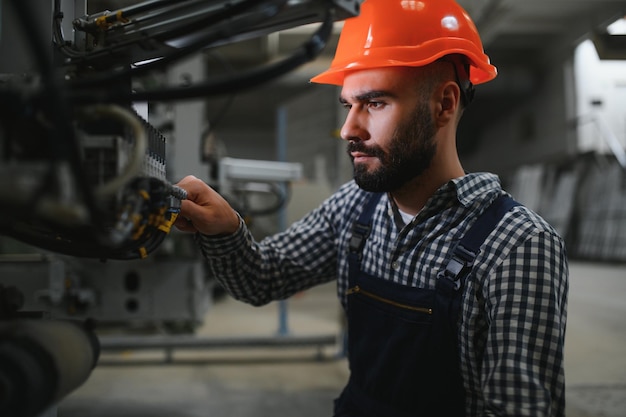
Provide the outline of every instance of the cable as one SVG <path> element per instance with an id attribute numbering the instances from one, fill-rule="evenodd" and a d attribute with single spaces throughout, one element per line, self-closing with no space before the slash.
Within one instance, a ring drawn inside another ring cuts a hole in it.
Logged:
<path id="1" fill-rule="evenodd" d="M 63 35 L 61 24 L 63 17 L 63 13 L 61 9 L 61 0 L 54 0 L 53 21 L 53 32 L 54 42 L 59 50 L 63 52 L 67 57 L 76 58 L 80 57 L 84 57 L 87 53 L 77 51 L 69 47 L 66 42 Z"/>
<path id="2" fill-rule="evenodd" d="M 230 93 L 255 87 L 263 83 L 276 78 L 287 73 L 317 57 L 325 46 L 331 34 L 334 20 L 331 13 L 327 13 L 324 22 L 311 38 L 289 57 L 278 62 L 256 69 L 245 71 L 240 75 L 232 77 L 225 77 L 190 87 L 168 89 L 157 91 L 150 91 L 133 93 L 128 96 L 119 96 L 113 100 L 128 99 L 139 101 L 145 101 L 158 100 L 167 101 Z"/>
<path id="3" fill-rule="evenodd" d="M 118 217 L 116 224 L 112 226 L 106 234 L 101 234 L 94 239 L 82 229 L 63 229 L 62 225 L 54 224 L 52 229 L 34 223 L 29 219 L 13 217 L 10 222 L 0 222 L 0 232 L 31 245 L 66 255 L 85 258 L 127 260 L 144 258 L 158 248 L 160 244 L 170 232 L 180 210 L 179 201 L 186 198 L 186 192 L 181 188 L 155 178 L 140 177 L 136 179 L 127 192 L 125 209 Z"/>
<path id="4" fill-rule="evenodd" d="M 281 184 L 273 183 L 250 183 L 232 190 L 235 193 L 244 193 L 248 194 L 253 193 L 268 194 L 272 194 L 276 197 L 276 201 L 267 207 L 256 209 L 252 209 L 244 202 L 242 209 L 248 216 L 262 216 L 274 214 L 286 205 L 290 198 L 290 193 L 291 189 L 288 183 Z"/>
<path id="5" fill-rule="evenodd" d="M 227 76 L 204 83 L 200 83 L 190 87 L 163 89 L 132 93 L 108 92 L 102 91 L 98 94 L 94 92 L 88 94 L 81 92 L 73 92 L 72 99 L 77 103 L 87 103 L 95 101 L 125 102 L 130 101 L 172 101 L 196 98 L 236 92 L 252 88 L 290 72 L 305 63 L 310 61 L 318 56 L 325 46 L 331 34 L 334 20 L 331 12 L 329 11 L 320 27 L 308 41 L 289 57 L 275 63 L 244 72 L 236 76 Z"/>
<path id="6" fill-rule="evenodd" d="M 122 22 L 133 16 L 172 4 L 180 4 L 182 0 L 153 0 L 151 1 L 145 1 L 138 4 L 129 6 L 99 17 L 96 21 L 96 25 L 101 26 L 107 26 L 121 21 Z"/>
<path id="7" fill-rule="evenodd" d="M 205 17 L 198 19 L 192 19 L 184 24 L 176 24 L 173 29 L 160 33 L 153 34 L 152 38 L 162 41 L 178 39 L 189 34 L 195 34 L 213 25 L 225 22 L 239 14 L 245 13 L 254 9 L 254 13 L 248 16 L 253 21 L 264 21 L 268 18 L 274 16 L 287 4 L 288 0 L 267 0 L 263 1 L 255 0 L 241 0 L 237 2 L 231 1 L 222 1 L 222 9 Z M 197 0 L 196 4 L 206 5 L 206 0 Z M 171 11 L 164 11 L 162 15 L 171 16 Z M 248 26 L 245 25 L 241 26 L 233 26 L 237 29 Z M 154 16 L 159 19 L 158 15 Z"/>
<path id="8" fill-rule="evenodd" d="M 186 46 L 174 52 L 147 63 L 137 66 L 131 66 L 116 72 L 111 71 L 84 79 L 73 80 L 70 85 L 74 88 L 83 88 L 102 85 L 104 83 L 128 77 L 135 77 L 150 71 L 161 69 L 173 62 L 182 59 L 215 42 L 230 36 L 231 27 L 237 28 L 246 27 L 259 23 L 276 15 L 288 0 L 274 0 L 271 4 L 264 3 L 262 9 L 256 13 L 243 16 L 234 16 L 235 13 L 245 11 L 259 5 L 258 0 L 247 0 L 225 8 L 219 12 L 197 22 L 193 25 L 186 25 L 176 31 L 193 32 L 195 27 L 201 24 L 201 28 L 205 29 L 216 23 L 222 23 Z M 110 48 L 105 48 L 105 52 L 101 51 L 97 53 L 111 54 Z M 162 34 L 150 39 L 168 38 Z M 121 44 L 116 44 L 114 48 L 119 48 Z M 224 23 L 227 19 L 231 20 Z"/>
<path id="9" fill-rule="evenodd" d="M 106 183 L 98 186 L 95 191 L 95 195 L 100 199 L 115 195 L 118 191 L 139 174 L 140 174 L 148 145 L 147 134 L 141 121 L 130 111 L 118 105 L 110 104 L 108 105 L 97 105 L 84 108 L 80 110 L 80 116 L 92 119 L 105 115 L 110 116 L 125 123 L 131 127 L 134 133 L 134 146 L 128 162 L 122 173 L 113 179 Z"/>

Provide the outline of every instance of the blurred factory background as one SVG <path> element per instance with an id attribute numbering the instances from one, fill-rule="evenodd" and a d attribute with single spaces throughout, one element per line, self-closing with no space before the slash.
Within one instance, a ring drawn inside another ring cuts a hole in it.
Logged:
<path id="1" fill-rule="evenodd" d="M 500 73 L 495 82 L 478 87 L 476 98 L 465 114 L 457 138 L 462 161 L 468 171 L 495 171 L 515 198 L 544 216 L 565 237 L 572 265 L 567 351 L 568 415 L 572 417 L 623 416 L 626 408 L 626 362 L 621 351 L 626 341 L 626 328 L 621 321 L 626 308 L 620 296 L 626 291 L 626 12 L 626 0 L 459 0 L 477 24 L 487 54 Z M 291 300 L 254 310 L 224 296 L 204 269 L 192 239 L 173 231 L 146 260 L 85 260 L 37 248 L 12 239 L 1 240 L 0 295 L 8 305 L 6 288 L 17 287 L 25 295 L 24 310 L 43 311 L 53 318 L 94 318 L 103 325 L 97 331 L 102 344 L 99 363 L 85 382 L 53 406 L 40 417 L 117 416 L 185 417 L 210 416 L 330 415 L 331 402 L 345 383 L 347 372 L 341 350 L 341 316 L 332 285 L 314 289 Z M 316 59 L 259 86 L 203 98 L 136 103 L 136 108 L 166 141 L 167 181 L 175 182 L 191 173 L 219 189 L 246 215 L 257 238 L 276 232 L 308 212 L 351 177 L 351 165 L 338 134 L 344 115 L 336 87 L 310 84 L 309 79 L 329 66 L 342 24 L 336 21 L 326 48 Z M 186 86 L 252 69 L 284 59 L 309 39 L 320 23 L 308 23 L 204 50 L 144 79 L 144 84 Z M 33 64 L 18 51 L 26 50 L 7 9 L 8 0 L 3 0 L 0 9 L 0 80 Z M 88 14 L 131 7 L 141 2 L 129 0 L 87 0 Z M 67 15 L 80 2 L 57 0 Z M 44 27 L 54 11 L 51 6 L 40 19 Z M 319 5 L 322 1 L 290 2 Z M 10 186 L 0 180 L 2 192 Z"/>
<path id="2" fill-rule="evenodd" d="M 626 261 L 626 239 L 622 176 L 626 161 L 626 117 L 623 110 L 626 106 L 624 47 L 624 1 L 460 1 L 476 22 L 487 52 L 499 71 L 498 79 L 479 88 L 475 102 L 467 110 L 460 127 L 458 143 L 463 163 L 468 171 L 491 171 L 498 174 L 519 199 L 551 221 L 568 241 L 571 254 L 578 258 L 613 261 Z M 303 178 L 295 187 L 316 187 L 320 194 L 317 199 L 303 203 L 305 211 L 351 177 L 351 166 L 337 133 L 345 114 L 337 99 L 339 92 L 334 87 L 310 84 L 309 79 L 329 66 L 341 25 L 337 22 L 332 40 L 319 58 L 281 78 L 254 89 L 197 103 L 196 111 L 206 115 L 196 127 L 184 120 L 173 124 L 183 130 L 173 132 L 171 142 L 190 140 L 193 146 L 182 146 L 186 153 L 174 156 L 173 174 L 178 178 L 190 172 L 204 179 L 208 176 L 205 164 L 189 165 L 197 151 L 196 132 L 205 132 L 224 154 L 237 158 L 280 159 L 303 164 Z M 262 64 L 285 56 L 310 35 L 313 28 L 305 26 L 217 49 L 173 71 L 172 80 L 180 82 L 186 76 L 209 77 Z M 191 117 L 186 105 L 170 113 L 174 117 Z M 302 213 L 295 198 L 290 207 L 298 216 Z M 268 226 L 268 233 L 277 228 Z M 176 154 L 181 147 L 174 145 Z"/>

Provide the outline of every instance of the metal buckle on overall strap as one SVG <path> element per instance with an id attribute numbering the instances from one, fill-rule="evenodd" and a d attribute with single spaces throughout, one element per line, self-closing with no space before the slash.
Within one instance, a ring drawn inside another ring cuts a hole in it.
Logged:
<path id="1" fill-rule="evenodd" d="M 358 256 L 359 261 L 362 256 L 362 251 L 365 244 L 366 240 L 369 235 L 371 228 L 370 224 L 365 224 L 355 223 L 353 227 L 352 234 L 349 244 L 349 252 Z"/>
<path id="2" fill-rule="evenodd" d="M 439 272 L 437 276 L 444 283 L 452 283 L 454 290 L 459 290 L 463 284 L 465 276 L 470 272 L 476 258 L 480 252 L 480 247 L 487 237 L 507 212 L 513 207 L 520 204 L 507 195 L 503 194 L 495 199 L 492 203 L 479 217 L 462 239 L 454 251 L 451 259 L 444 270 Z"/>
<path id="3" fill-rule="evenodd" d="M 446 266 L 446 268 L 438 273 L 438 279 L 446 279 L 451 282 L 455 290 L 459 290 L 462 282 L 461 278 L 468 272 L 473 265 L 477 254 L 461 245 L 459 245 L 455 250 L 452 258 Z"/>

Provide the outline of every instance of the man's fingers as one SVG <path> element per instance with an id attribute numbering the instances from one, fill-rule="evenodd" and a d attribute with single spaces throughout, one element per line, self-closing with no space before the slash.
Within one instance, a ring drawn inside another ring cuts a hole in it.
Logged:
<path id="1" fill-rule="evenodd" d="M 174 224 L 175 227 L 184 232 L 193 232 L 193 233 L 197 232 L 197 230 L 191 221 L 191 220 L 183 216 L 179 215 L 176 220 Z"/>
<path id="2" fill-rule="evenodd" d="M 214 235 L 228 233 L 234 233 L 239 226 L 239 218 L 227 201 L 208 185 L 194 176 L 187 176 L 180 181 L 177 185 L 187 191 L 187 199 L 181 201 L 180 217 L 193 220 L 193 225 L 186 225 L 178 221 L 176 223 L 177 227 L 185 231 L 195 231 L 209 235 Z"/>
<path id="3" fill-rule="evenodd" d="M 207 215 L 203 213 L 205 209 L 192 200 L 188 200 L 181 201 L 181 209 L 180 216 L 189 219 L 194 219 L 200 216 Z"/>
<path id="4" fill-rule="evenodd" d="M 206 205 L 210 203 L 212 198 L 217 194 L 214 190 L 203 181 L 191 175 L 182 179 L 177 185 L 187 191 L 187 200 L 192 201 L 199 205 Z"/>

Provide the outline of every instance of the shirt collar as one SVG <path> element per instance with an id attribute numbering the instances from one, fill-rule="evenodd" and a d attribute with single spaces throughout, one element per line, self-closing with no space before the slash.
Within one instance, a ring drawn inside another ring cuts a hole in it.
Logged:
<path id="1" fill-rule="evenodd" d="M 458 202 L 465 207 L 470 206 L 475 200 L 485 196 L 494 192 L 499 192 L 502 190 L 500 181 L 497 175 L 489 173 L 473 173 L 451 180 L 446 186 L 454 188 Z"/>
<path id="2" fill-rule="evenodd" d="M 499 193 L 501 190 L 500 180 L 496 175 L 489 173 L 470 173 L 458 178 L 452 179 L 437 190 L 427 203 L 421 213 L 428 217 L 455 205 L 460 204 L 464 207 L 470 207 L 477 200 L 483 199 L 487 195 L 493 193 Z"/>
<path id="3" fill-rule="evenodd" d="M 427 218 L 448 208 L 460 203 L 463 207 L 469 207 L 478 199 L 488 194 L 501 191 L 500 179 L 496 175 L 489 173 L 471 173 L 458 178 L 452 179 L 437 190 L 429 200 L 417 216 L 423 218 Z M 392 197 L 388 194 L 388 202 L 391 216 L 399 230 L 403 228 L 404 222 Z"/>

